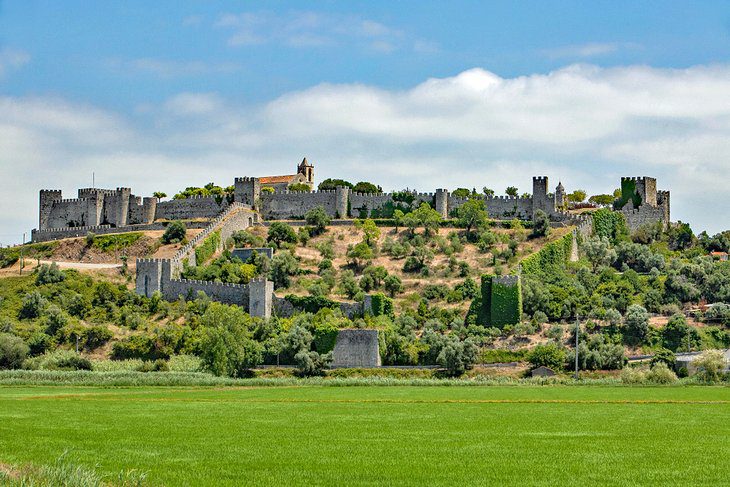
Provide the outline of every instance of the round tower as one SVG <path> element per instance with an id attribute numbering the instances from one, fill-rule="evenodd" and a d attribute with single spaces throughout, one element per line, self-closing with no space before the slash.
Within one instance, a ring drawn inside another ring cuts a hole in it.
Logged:
<path id="1" fill-rule="evenodd" d="M 555 202 L 555 207 L 557 208 L 561 208 L 564 206 L 565 200 L 565 190 L 561 182 L 560 181 L 557 187 L 556 187 L 554 196 Z"/>
<path id="2" fill-rule="evenodd" d="M 448 202 L 449 192 L 445 189 L 440 188 L 436 189 L 435 198 L 435 209 L 440 213 L 441 217 L 445 219 L 448 218 Z"/>

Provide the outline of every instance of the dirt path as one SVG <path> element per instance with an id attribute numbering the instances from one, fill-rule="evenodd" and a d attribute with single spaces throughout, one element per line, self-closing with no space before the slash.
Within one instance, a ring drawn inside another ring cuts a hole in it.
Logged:
<path id="1" fill-rule="evenodd" d="M 77 262 L 73 262 L 53 261 L 41 260 L 40 263 L 43 264 L 50 264 L 54 262 L 62 269 L 75 269 L 79 270 L 100 269 L 109 269 L 120 268 L 122 264 L 110 263 L 95 263 Z"/>

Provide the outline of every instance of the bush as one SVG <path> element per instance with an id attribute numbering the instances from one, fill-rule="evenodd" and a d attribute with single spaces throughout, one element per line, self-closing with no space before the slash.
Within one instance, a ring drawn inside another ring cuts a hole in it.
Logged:
<path id="1" fill-rule="evenodd" d="M 639 384 L 643 384 L 646 380 L 646 374 L 639 369 L 629 367 L 622 370 L 620 376 L 621 381 L 626 384 L 630 384 L 634 385 Z"/>
<path id="2" fill-rule="evenodd" d="M 527 359 L 533 368 L 541 366 L 545 366 L 557 371 L 561 370 L 564 366 L 566 359 L 566 354 L 563 349 L 554 344 L 547 344 L 545 345 L 538 345 L 531 350 L 528 354 Z"/>
<path id="3" fill-rule="evenodd" d="M 297 274 L 299 270 L 299 264 L 296 258 L 289 252 L 283 251 L 285 252 L 277 252 L 271 260 L 270 273 L 270 278 L 273 282 L 276 288 L 287 288 L 291 283 L 290 277 Z"/>
<path id="4" fill-rule="evenodd" d="M 21 367 L 29 352 L 29 347 L 18 337 L 5 333 L 0 333 L 0 369 L 16 369 Z"/>
<path id="5" fill-rule="evenodd" d="M 278 248 L 284 243 L 296 244 L 298 241 L 298 237 L 296 231 L 288 224 L 281 222 L 273 222 L 270 226 L 268 232 L 268 241 L 274 244 Z"/>
<path id="6" fill-rule="evenodd" d="M 676 374 L 668 367 L 666 363 L 662 362 L 654 364 L 646 375 L 646 379 L 651 382 L 658 384 L 670 384 L 676 382 L 678 379 Z"/>
<path id="7" fill-rule="evenodd" d="M 19 313 L 19 318 L 24 318 L 31 319 L 39 317 L 42 313 L 47 304 L 47 300 L 37 291 L 33 291 L 33 292 L 26 294 L 22 301 L 21 307 Z"/>
<path id="8" fill-rule="evenodd" d="M 186 238 L 186 233 L 187 229 L 184 223 L 178 220 L 176 220 L 169 224 L 166 229 L 161 238 L 161 242 L 164 244 L 170 244 L 183 242 Z"/>
<path id="9" fill-rule="evenodd" d="M 676 358 L 674 352 L 666 348 L 662 348 L 657 350 L 651 360 L 650 364 L 653 366 L 657 364 L 662 363 L 669 367 L 674 367 L 676 362 Z"/>
<path id="10" fill-rule="evenodd" d="M 724 356 L 722 352 L 717 350 L 708 350 L 701 353 L 699 357 L 694 360 L 693 365 L 696 369 L 696 375 L 699 380 L 710 383 L 721 380 L 723 371 L 726 364 Z"/>
<path id="11" fill-rule="evenodd" d="M 35 281 L 36 285 L 38 286 L 46 284 L 51 284 L 61 282 L 65 279 L 65 275 L 59 268 L 55 262 L 50 264 L 43 264 L 38 268 Z"/>
<path id="12" fill-rule="evenodd" d="M 627 310 L 625 317 L 626 333 L 626 337 L 628 342 L 635 345 L 642 344 L 646 338 L 649 328 L 649 315 L 645 308 L 639 305 L 631 305 Z"/>
<path id="13" fill-rule="evenodd" d="M 199 357 L 192 355 L 174 355 L 169 358 L 168 363 L 169 370 L 172 372 L 188 372 L 193 373 L 202 371 L 203 364 Z"/>
<path id="14" fill-rule="evenodd" d="M 265 242 L 263 238 L 256 235 L 248 231 L 244 230 L 239 231 L 235 232 L 230 236 L 234 243 L 234 246 L 238 248 L 243 247 L 262 247 Z"/>
<path id="15" fill-rule="evenodd" d="M 296 354 L 294 358 L 298 374 L 303 377 L 322 376 L 325 370 L 332 361 L 332 353 L 321 354 L 317 352 L 301 350 Z"/>
<path id="16" fill-rule="evenodd" d="M 540 237 L 545 237 L 549 235 L 550 229 L 550 223 L 548 215 L 542 210 L 537 210 L 534 216 L 533 227 L 531 237 L 535 238 Z"/>
<path id="17" fill-rule="evenodd" d="M 26 360 L 24 364 L 24 368 L 35 370 L 63 370 L 67 371 L 74 370 L 92 370 L 92 365 L 89 359 L 81 356 L 76 352 L 68 350 L 57 350 L 34 358 Z"/>

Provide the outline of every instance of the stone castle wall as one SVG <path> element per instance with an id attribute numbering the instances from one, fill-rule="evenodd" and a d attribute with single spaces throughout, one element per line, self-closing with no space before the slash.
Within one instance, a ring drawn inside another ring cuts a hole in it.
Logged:
<path id="1" fill-rule="evenodd" d="M 158 203 L 156 207 L 155 220 L 184 220 L 200 218 L 213 218 L 221 212 L 227 205 L 225 199 L 219 204 L 214 197 L 193 197 L 182 199 L 175 199 Z"/>
<path id="2" fill-rule="evenodd" d="M 381 365 L 381 360 L 379 350 L 378 331 L 371 329 L 342 329 L 338 333 L 333 353 L 333 367 L 377 367 Z"/>
<path id="3" fill-rule="evenodd" d="M 272 219 L 303 218 L 308 211 L 320 206 L 324 208 L 328 215 L 334 216 L 338 213 L 337 202 L 337 192 L 334 190 L 311 192 L 294 192 L 285 190 L 278 192 L 271 193 L 265 192 L 260 193 L 260 210 L 264 219 Z"/>

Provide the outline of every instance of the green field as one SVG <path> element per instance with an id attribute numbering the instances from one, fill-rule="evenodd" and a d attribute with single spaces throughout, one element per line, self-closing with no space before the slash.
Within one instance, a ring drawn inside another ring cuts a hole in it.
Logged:
<path id="1" fill-rule="evenodd" d="M 52 463 L 65 451 L 79 463 L 109 474 L 126 469 L 142 469 L 151 485 L 320 485 L 387 484 L 428 485 L 440 484 L 501 485 L 648 485 L 727 485 L 730 460 L 730 387 L 584 387 L 580 386 L 520 387 L 342 387 L 160 388 L 22 387 L 0 387 L 0 463 L 41 465 Z"/>

